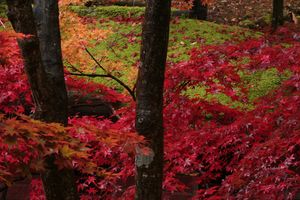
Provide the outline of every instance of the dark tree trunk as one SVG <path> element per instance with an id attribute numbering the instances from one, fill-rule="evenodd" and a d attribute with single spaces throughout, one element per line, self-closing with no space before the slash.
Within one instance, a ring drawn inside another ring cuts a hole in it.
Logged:
<path id="1" fill-rule="evenodd" d="M 144 20 L 142 37 L 141 60 L 141 65 L 139 71 L 137 83 L 137 97 L 136 120 L 136 128 L 138 133 L 144 136 L 149 143 L 150 152 L 146 153 L 137 148 L 136 163 L 136 168 L 137 172 L 136 179 L 136 200 L 160 200 L 162 196 L 163 162 L 163 117 L 162 113 L 163 105 L 163 92 L 164 76 L 169 35 L 169 26 L 171 6 L 170 0 L 147 0 L 146 5 L 145 20 Z"/>
<path id="2" fill-rule="evenodd" d="M 207 18 L 208 9 L 207 5 L 202 4 L 201 1 L 202 0 L 193 0 L 193 6 L 190 13 L 190 18 L 192 18 L 202 20 L 206 20 Z"/>
<path id="3" fill-rule="evenodd" d="M 47 170 L 42 174 L 42 178 L 44 189 L 46 195 L 46 199 L 49 200 L 79 200 L 79 195 L 78 197 L 76 183 L 74 176 L 74 171 L 69 169 L 66 169 L 58 170 L 57 166 L 54 163 L 54 158 L 53 156 L 49 156 L 46 161 L 48 166 Z"/>
<path id="4" fill-rule="evenodd" d="M 60 39 L 58 19 L 58 10 L 57 1 L 45 1 L 40 4 L 34 5 L 39 23 L 38 34 L 37 33 L 36 25 L 32 9 L 32 0 L 7 0 L 8 10 L 8 16 L 16 32 L 31 35 L 31 37 L 18 40 L 19 45 L 24 59 L 25 69 L 30 85 L 36 109 L 34 114 L 34 118 L 47 122 L 55 122 L 67 125 L 67 94 L 64 80 L 62 63 L 61 58 Z M 46 194 L 47 200 L 69 200 L 78 199 L 74 176 L 72 170 L 58 170 L 54 163 L 53 157 L 49 156 L 46 161 L 48 165 L 46 171 L 42 177 Z M 42 37 L 39 41 L 38 35 Z"/>
<path id="5" fill-rule="evenodd" d="M 284 17 L 283 13 L 284 7 L 284 0 L 273 0 L 273 4 L 272 21 L 272 26 L 273 30 L 276 30 L 279 25 L 283 25 L 284 21 Z"/>
<path id="6" fill-rule="evenodd" d="M 68 115 L 67 110 L 68 102 L 66 88 L 64 79 L 64 75 L 62 59 L 61 44 L 60 30 L 59 23 L 59 17 L 58 0 L 34 0 L 34 15 L 36 24 L 43 67 L 46 76 L 51 89 L 51 91 L 46 92 L 53 97 L 47 100 L 47 104 L 48 109 L 42 109 L 40 114 L 40 118 L 57 122 L 67 125 L 67 117 Z M 51 111 L 49 114 L 49 109 Z"/>
<path id="7" fill-rule="evenodd" d="M 40 46 L 39 38 L 38 38 L 31 4 L 31 0 L 7 0 L 8 8 L 8 16 L 16 32 L 30 35 L 33 37 L 18 40 L 24 60 L 25 64 L 25 68 L 30 84 L 36 109 L 34 116 L 37 119 L 41 119 L 47 122 L 58 122 L 63 124 L 67 124 L 67 95 L 63 75 L 62 65 L 56 65 L 47 63 L 45 68 L 43 65 L 43 60 L 47 60 L 50 53 L 51 45 L 43 52 L 44 56 L 41 55 L 40 48 L 45 48 L 46 42 L 42 41 Z M 51 58 L 55 60 L 57 58 Z M 54 67 L 51 69 L 51 65 Z"/>

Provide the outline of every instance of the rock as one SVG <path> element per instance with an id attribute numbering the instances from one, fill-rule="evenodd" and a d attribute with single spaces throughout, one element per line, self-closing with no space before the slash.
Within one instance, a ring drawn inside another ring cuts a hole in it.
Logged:
<path id="1" fill-rule="evenodd" d="M 69 101 L 68 104 L 69 116 L 93 116 L 98 117 L 111 118 L 112 121 L 116 121 L 119 117 L 114 116 L 114 109 L 112 105 L 108 102 L 104 101 L 100 96 L 95 96 L 87 95 L 83 96 L 82 94 L 75 92 L 69 92 L 68 97 Z"/>

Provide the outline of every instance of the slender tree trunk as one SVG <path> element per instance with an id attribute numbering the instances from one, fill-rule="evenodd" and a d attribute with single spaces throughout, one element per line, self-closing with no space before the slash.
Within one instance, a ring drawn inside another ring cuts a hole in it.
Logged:
<path id="1" fill-rule="evenodd" d="M 272 21 L 272 29 L 275 30 L 276 30 L 279 25 L 283 25 L 284 21 L 283 11 L 284 9 L 284 0 L 273 0 L 273 4 Z"/>
<path id="2" fill-rule="evenodd" d="M 145 20 L 144 20 L 142 37 L 141 60 L 141 65 L 139 71 L 137 83 L 137 97 L 136 120 L 136 128 L 139 134 L 143 135 L 149 143 L 149 152 L 146 153 L 137 148 L 136 165 L 137 174 L 136 177 L 136 200 L 157 200 L 161 199 L 162 195 L 163 165 L 163 158 L 164 154 L 163 145 L 163 117 L 162 113 L 163 105 L 163 92 L 164 76 L 169 35 L 169 26 L 171 6 L 170 0 L 147 0 L 146 5 Z"/>
<path id="3" fill-rule="evenodd" d="M 190 17 L 196 19 L 202 20 L 206 20 L 207 19 L 208 9 L 207 5 L 202 4 L 201 0 L 193 0 L 193 6 L 190 13 Z"/>
<path id="4" fill-rule="evenodd" d="M 32 8 L 32 0 L 7 0 L 8 10 L 8 16 L 16 32 L 25 34 L 31 36 L 26 38 L 17 40 L 19 45 L 24 59 L 25 69 L 30 85 L 35 105 L 35 109 L 34 118 L 47 122 L 55 122 L 67 125 L 67 94 L 64 80 L 62 63 L 61 58 L 60 39 L 58 19 L 58 12 L 57 1 L 43 1 L 45 3 L 37 4 L 36 11 L 42 11 L 38 21 L 39 27 L 39 33 L 37 33 L 36 25 Z M 42 176 L 44 187 L 46 194 L 47 200 L 73 200 L 78 199 L 78 197 L 73 172 L 72 170 L 58 170 L 54 163 L 54 156 L 49 156 L 46 161 L 47 165 L 47 170 Z M 42 37 L 39 41 L 38 35 Z"/>

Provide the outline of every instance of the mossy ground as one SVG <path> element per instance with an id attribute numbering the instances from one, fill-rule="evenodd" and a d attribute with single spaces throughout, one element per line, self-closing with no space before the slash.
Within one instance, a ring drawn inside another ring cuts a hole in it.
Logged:
<path id="1" fill-rule="evenodd" d="M 132 87 L 135 82 L 141 42 L 141 25 L 140 21 L 130 21 L 128 22 L 113 20 L 116 16 L 127 18 L 138 18 L 142 16 L 144 12 L 144 8 L 138 7 L 120 7 L 116 6 L 98 7 L 87 8 L 82 6 L 71 6 L 70 9 L 81 16 L 88 16 L 99 19 L 97 23 L 92 23 L 88 25 L 92 28 L 104 30 L 111 30 L 111 34 L 104 40 L 100 42 L 91 41 L 94 47 L 91 51 L 94 55 L 104 55 L 101 61 L 106 68 L 111 63 L 119 63 L 120 67 L 114 74 Z M 172 19 L 170 30 L 170 38 L 168 54 L 168 62 L 175 63 L 189 59 L 189 53 L 192 48 L 200 48 L 205 45 L 217 44 L 221 44 L 227 41 L 237 40 L 243 40 L 252 37 L 259 37 L 261 33 L 234 26 L 219 25 L 214 23 L 203 21 L 182 18 L 180 19 Z M 243 72 L 243 78 L 250 89 L 249 100 L 252 102 L 259 97 L 266 95 L 270 91 L 276 88 L 287 76 L 280 75 L 275 69 L 271 69 L 252 73 Z M 234 107 L 238 107 L 250 109 L 254 106 L 250 103 L 233 102 L 228 96 L 223 94 L 211 95 L 205 93 L 205 87 L 200 86 L 195 88 L 191 88 L 183 94 L 191 96 L 199 95 L 209 99 L 216 99 L 223 104 L 230 104 Z M 106 80 L 102 78 L 95 78 L 94 81 L 104 83 L 117 89 L 123 90 L 118 84 L 110 80 Z M 0 17 L 5 13 L 6 7 L 0 3 Z M 103 73 L 100 69 L 96 72 Z"/>
<path id="2" fill-rule="evenodd" d="M 145 10 L 143 7 L 134 7 L 114 6 L 94 6 L 90 7 L 80 6 L 70 6 L 70 10 L 77 13 L 81 16 L 84 16 L 101 18 L 120 17 L 120 16 L 125 17 L 139 17 L 143 15 Z"/>
<path id="3" fill-rule="evenodd" d="M 122 69 L 117 73 L 122 80 L 133 86 L 135 78 L 131 70 L 136 71 L 136 67 L 139 60 L 139 55 L 141 39 L 141 23 L 137 22 L 120 22 L 112 20 L 104 20 L 102 19 L 115 17 L 117 13 L 121 13 L 122 17 L 134 16 L 138 17 L 142 16 L 143 8 L 137 7 L 130 8 L 128 7 L 123 7 L 120 9 L 116 6 L 110 7 L 97 7 L 84 9 L 84 7 L 72 7 L 72 10 L 78 13 L 82 16 L 91 16 L 101 21 L 93 25 L 95 28 L 112 30 L 112 32 L 107 39 L 95 45 L 92 53 L 106 55 L 102 62 L 121 62 Z M 183 18 L 179 19 L 173 19 L 170 28 L 170 38 L 168 54 L 168 62 L 175 63 L 189 59 L 189 53 L 192 48 L 200 48 L 205 45 L 221 44 L 227 41 L 238 40 L 243 40 L 252 37 L 259 37 L 261 33 L 234 26 L 219 25 L 211 22 Z M 269 91 L 276 88 L 284 78 L 274 69 L 251 73 L 243 72 L 243 78 L 249 86 L 249 94 L 248 99 L 252 102 L 259 97 L 266 95 Z M 227 105 L 231 104 L 234 107 L 239 107 L 245 109 L 249 109 L 253 108 L 253 104 L 248 102 L 244 103 L 236 101 L 233 102 L 230 97 L 223 94 L 210 95 L 205 93 L 205 87 L 189 88 L 184 94 L 193 97 L 198 95 L 210 99 L 216 99 L 221 103 Z M 118 86 L 100 78 L 96 78 L 95 81 Z M 111 8 L 111 16 L 109 11 Z"/>
<path id="4" fill-rule="evenodd" d="M 136 67 L 139 59 L 139 55 L 141 40 L 141 22 L 122 22 L 110 19 L 117 16 L 126 18 L 130 16 L 133 18 L 142 16 L 144 12 L 144 8 L 138 7 L 120 7 L 116 6 L 96 7 L 87 8 L 82 6 L 73 6 L 69 8 L 81 16 L 90 16 L 99 20 L 96 24 L 90 26 L 100 29 L 108 29 L 112 31 L 108 38 L 101 42 L 96 44 L 93 50 L 93 53 L 105 55 L 102 63 L 111 62 L 121 62 L 122 70 L 118 73 L 123 81 L 128 82 L 132 85 L 135 83 L 127 78 L 132 79 L 133 75 L 128 76 L 128 73 L 134 74 L 131 69 Z M 244 29 L 234 26 L 218 25 L 214 23 L 203 21 L 181 18 L 172 19 L 170 30 L 170 38 L 168 54 L 168 62 L 178 62 L 190 59 L 189 58 L 189 51 L 193 48 L 199 48 L 204 45 L 216 44 L 220 44 L 237 38 L 241 40 L 251 37 L 255 37 L 259 35 L 259 33 Z M 102 82 L 100 78 L 94 80 Z"/>
<path id="5" fill-rule="evenodd" d="M 224 105 L 227 105 L 233 108 L 237 108 L 243 110 L 250 110 L 254 108 L 254 102 L 261 97 L 267 95 L 277 88 L 285 80 L 291 75 L 289 71 L 284 72 L 286 73 L 281 73 L 275 68 L 270 68 L 270 69 L 255 71 L 257 72 L 248 72 L 246 71 L 240 72 L 243 81 L 246 86 L 245 86 L 248 90 L 248 101 L 244 102 L 238 101 L 234 101 L 228 96 L 222 93 L 214 94 L 207 94 L 205 86 L 198 86 L 193 88 L 189 88 L 188 90 L 183 92 L 183 94 L 187 95 L 192 98 L 197 96 L 204 99 L 209 100 L 215 100 Z"/>

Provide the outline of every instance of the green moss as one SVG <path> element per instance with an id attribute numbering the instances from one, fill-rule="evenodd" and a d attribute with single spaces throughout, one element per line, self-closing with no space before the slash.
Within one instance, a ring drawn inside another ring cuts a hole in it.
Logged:
<path id="1" fill-rule="evenodd" d="M 143 15 L 145 10 L 145 8 L 139 7 L 133 7 L 113 6 L 99 6 L 95 7 L 75 6 L 70 6 L 70 9 L 81 16 L 85 16 L 101 18 L 107 18 L 120 16 L 125 17 L 139 17 Z"/>
<path id="2" fill-rule="evenodd" d="M 261 97 L 266 95 L 270 92 L 278 88 L 281 83 L 289 77 L 292 74 L 288 71 L 284 72 L 286 73 L 281 73 L 275 68 L 265 70 L 261 70 L 253 73 L 251 72 L 240 72 L 240 74 L 245 83 L 244 87 L 249 88 L 249 92 L 248 97 L 249 101 L 247 102 L 234 101 L 228 96 L 222 93 L 212 94 L 206 92 L 206 87 L 202 85 L 197 86 L 192 88 L 188 88 L 185 92 L 184 90 L 182 94 L 187 96 L 191 98 L 197 98 L 206 100 L 211 101 L 213 100 L 225 105 L 229 106 L 233 108 L 238 108 L 244 110 L 250 110 L 254 108 L 254 101 Z"/>
<path id="3" fill-rule="evenodd" d="M 263 19 L 265 23 L 270 24 L 271 24 L 272 20 L 272 15 L 271 14 L 267 14 L 263 16 L 262 19 Z"/>
<path id="4" fill-rule="evenodd" d="M 270 24 L 271 24 L 272 18 L 271 13 L 270 15 L 269 13 L 255 20 L 253 18 L 252 20 L 248 19 L 243 20 L 239 22 L 239 25 L 242 27 L 250 28 L 253 29 L 261 27 L 264 27 Z"/>
<path id="5" fill-rule="evenodd" d="M 239 25 L 243 27 L 255 28 L 256 27 L 256 23 L 254 21 L 247 19 L 245 20 L 241 21 L 240 20 Z"/>
<path id="6" fill-rule="evenodd" d="M 244 65 L 250 62 L 252 60 L 248 57 L 241 57 L 243 58 L 239 58 L 238 60 L 235 59 L 230 61 L 231 64 L 235 66 L 242 65 Z"/>
<path id="7" fill-rule="evenodd" d="M 185 95 L 189 97 L 190 98 L 196 98 L 203 99 L 209 101 L 215 101 L 220 103 L 220 104 L 229 106 L 232 108 L 237 108 L 243 110 L 249 110 L 253 108 L 253 105 L 251 104 L 238 101 L 234 101 L 228 96 L 226 94 L 220 93 L 213 94 L 205 92 L 207 87 L 200 85 L 192 88 L 189 88 L 185 91 L 182 92 L 182 95 Z"/>
<path id="8" fill-rule="evenodd" d="M 171 23 L 170 30 L 170 38 L 168 54 L 168 62 L 178 62 L 190 59 L 189 58 L 189 53 L 192 48 L 200 48 L 205 45 L 214 44 L 221 44 L 227 41 L 234 39 L 244 40 L 246 38 L 260 36 L 260 33 L 255 32 L 235 26 L 220 25 L 209 22 L 183 18 Z M 90 24 L 95 28 L 109 30 L 113 31 L 107 38 L 99 43 L 95 44 L 95 48 L 92 50 L 95 55 L 103 55 L 102 64 L 108 67 L 110 62 L 121 62 L 123 68 L 117 72 L 117 73 L 121 80 L 128 83 L 129 81 L 133 84 L 132 80 L 128 80 L 128 75 L 132 69 L 139 60 L 140 45 L 141 39 L 141 23 L 121 23 L 111 20 L 105 20 L 94 25 L 95 24 Z M 94 16 L 98 17 L 101 16 L 110 17 L 119 12 L 120 7 L 116 6 L 98 7 L 87 8 L 82 6 L 72 6 L 71 9 L 72 9 L 81 15 Z M 121 7 L 121 11 L 124 15 L 128 13 L 138 13 L 133 16 L 139 16 L 144 11 L 143 8 L 137 7 Z M 118 85 L 102 78 L 99 78 L 94 80 L 111 86 L 118 87 Z M 229 101 L 224 97 L 218 97 L 225 99 L 222 101 Z M 100 69 L 98 73 L 102 73 Z M 103 8 L 105 11 L 105 16 L 104 13 Z"/>
<path id="9" fill-rule="evenodd" d="M 272 68 L 270 69 L 257 71 L 253 73 L 251 72 L 248 73 L 243 75 L 242 78 L 248 83 L 249 93 L 248 99 L 249 97 L 250 102 L 252 102 L 258 98 L 266 95 L 271 91 L 275 89 L 281 84 L 283 80 L 285 80 L 290 76 L 290 72 L 287 71 L 281 75 L 276 68 Z"/>
<path id="10" fill-rule="evenodd" d="M 230 40 L 241 32 L 245 33 L 240 36 L 241 40 L 253 34 L 237 27 L 223 26 L 208 22 L 188 19 L 182 19 L 177 23 L 171 24 L 170 33 L 170 38 L 168 56 L 168 60 L 172 62 L 177 62 L 189 59 L 189 51 L 193 48 L 198 48 L 204 45 L 211 44 L 220 44 L 226 41 Z M 110 29 L 113 33 L 107 39 L 96 46 L 95 51 L 99 53 L 102 51 L 108 52 L 107 59 L 113 61 L 120 61 L 121 58 L 125 66 L 132 66 L 132 64 L 137 62 L 139 58 L 140 45 L 141 37 L 140 38 L 141 30 L 141 24 L 128 24 L 111 21 L 107 22 L 99 23 L 96 27 L 100 29 Z"/>

